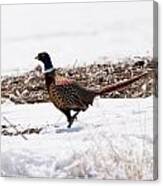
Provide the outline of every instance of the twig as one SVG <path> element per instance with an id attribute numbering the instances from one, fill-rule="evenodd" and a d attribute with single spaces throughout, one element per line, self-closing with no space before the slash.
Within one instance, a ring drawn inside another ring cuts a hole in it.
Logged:
<path id="1" fill-rule="evenodd" d="M 13 125 L 4 115 L 3 118 L 12 128 L 14 128 L 17 133 L 19 133 L 19 132 L 15 125 Z M 28 140 L 21 132 L 20 134 L 24 140 Z"/>

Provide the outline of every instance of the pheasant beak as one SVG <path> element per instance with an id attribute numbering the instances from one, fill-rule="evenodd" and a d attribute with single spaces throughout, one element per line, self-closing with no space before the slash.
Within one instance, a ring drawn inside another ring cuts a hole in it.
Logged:
<path id="1" fill-rule="evenodd" d="M 34 59 L 38 60 L 38 56 L 37 55 Z"/>

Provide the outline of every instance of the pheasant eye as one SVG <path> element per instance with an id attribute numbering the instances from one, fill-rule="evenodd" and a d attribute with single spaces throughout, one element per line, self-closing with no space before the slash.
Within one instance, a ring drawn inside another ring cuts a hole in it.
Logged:
<path id="1" fill-rule="evenodd" d="M 45 56 L 45 54 L 41 54 L 41 57 L 44 58 Z"/>

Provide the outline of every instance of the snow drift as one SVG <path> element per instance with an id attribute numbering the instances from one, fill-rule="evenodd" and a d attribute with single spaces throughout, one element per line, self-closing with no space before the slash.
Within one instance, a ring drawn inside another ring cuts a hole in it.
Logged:
<path id="1" fill-rule="evenodd" d="M 3 119 L 3 115 L 20 128 L 28 128 L 29 126 L 40 127 L 44 127 L 40 134 L 25 135 L 29 140 L 24 140 L 20 135 L 16 136 L 2 136 L 1 155 L 1 176 L 46 177 L 69 178 L 89 178 L 112 179 L 142 179 L 148 180 L 153 179 L 153 97 L 143 99 L 96 99 L 94 105 L 85 112 L 80 114 L 78 120 L 73 125 L 71 129 L 66 128 L 67 122 L 65 117 L 50 103 L 44 103 L 29 105 L 16 105 L 9 103 L 2 104 L 2 124 L 7 124 Z"/>

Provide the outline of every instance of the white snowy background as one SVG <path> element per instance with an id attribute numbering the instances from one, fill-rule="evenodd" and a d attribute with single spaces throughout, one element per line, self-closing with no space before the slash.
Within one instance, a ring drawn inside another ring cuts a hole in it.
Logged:
<path id="1" fill-rule="evenodd" d="M 138 2 L 91 3 L 48 4 L 32 5 L 7 5 L 2 6 L 1 31 L 2 43 L 2 73 L 4 74 L 15 71 L 13 72 L 28 70 L 37 65 L 34 59 L 38 52 L 45 51 L 49 52 L 56 67 L 64 67 L 70 65 L 71 67 L 76 61 L 78 65 L 85 63 L 92 63 L 102 56 L 107 56 L 116 62 L 118 58 L 123 57 L 148 55 L 152 56 L 153 44 L 153 17 L 152 13 L 153 9 L 153 5 L 152 1 L 140 1 Z"/>
<path id="2" fill-rule="evenodd" d="M 16 105 L 9 103 L 2 104 L 2 112 L 1 123 L 5 123 L 3 116 L 7 117 L 11 121 L 19 127 L 26 129 L 31 126 L 38 127 L 43 126 L 44 130 L 39 134 L 25 135 L 29 139 L 25 141 L 21 136 L 6 137 L 8 136 L 2 136 L 1 141 L 1 175 L 6 176 L 56 177 L 72 177 L 112 179 L 144 179 L 148 180 L 153 178 L 153 97 L 142 99 L 97 99 L 92 107 L 86 113 L 81 113 L 71 129 L 66 128 L 67 121 L 61 113 L 55 109 L 51 103 L 28 105 Z M 93 63 L 99 56 L 109 56 L 114 62 L 120 57 L 124 57 L 132 55 L 152 55 L 152 51 L 153 45 L 152 40 L 153 36 L 152 25 L 152 2 L 143 2 L 91 4 L 71 4 L 2 6 L 2 44 L 2 74 L 26 71 L 33 68 L 36 64 L 33 59 L 38 52 L 43 51 L 48 51 L 52 56 L 55 65 L 63 67 L 74 64 L 76 60 L 79 65 L 86 63 Z"/>

